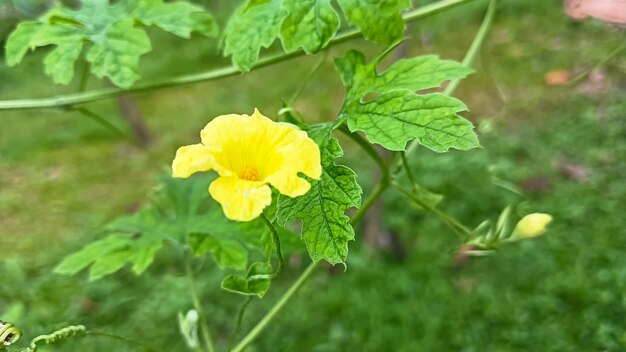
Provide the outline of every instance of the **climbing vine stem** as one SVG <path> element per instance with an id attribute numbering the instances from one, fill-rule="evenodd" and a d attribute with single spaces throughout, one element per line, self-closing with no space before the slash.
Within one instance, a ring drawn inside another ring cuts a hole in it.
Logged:
<path id="1" fill-rule="evenodd" d="M 233 65 L 203 72 L 179 76 L 165 80 L 136 86 L 126 90 L 117 88 L 100 89 L 52 97 L 36 99 L 24 99 L 0 101 L 0 110 L 14 110 L 58 108 L 76 105 L 113 98 L 119 96 L 203 82 L 234 76 L 241 74 Z M 407 12 L 403 15 L 404 21 L 409 22 L 431 16 L 440 12 L 454 7 L 472 2 L 477 0 L 443 0 L 435 3 L 423 6 Z M 290 53 L 283 53 L 267 56 L 257 62 L 252 69 L 258 69 L 286 61 L 293 58 L 305 55 L 305 51 L 297 50 Z M 336 35 L 330 42 L 329 46 L 338 44 L 362 36 L 361 30 L 353 28 Z"/>

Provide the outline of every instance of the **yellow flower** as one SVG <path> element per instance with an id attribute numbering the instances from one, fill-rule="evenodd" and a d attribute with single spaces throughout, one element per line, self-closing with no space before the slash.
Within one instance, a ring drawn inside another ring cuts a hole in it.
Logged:
<path id="1" fill-rule="evenodd" d="M 552 216 L 548 214 L 538 213 L 534 213 L 525 216 L 518 222 L 513 232 L 512 239 L 523 239 L 537 237 L 541 235 L 546 232 L 546 227 L 552 220 Z"/>
<path id="2" fill-rule="evenodd" d="M 251 116 L 234 114 L 218 116 L 206 125 L 201 132 L 201 143 L 180 147 L 177 152 L 172 167 L 174 177 L 186 178 L 197 172 L 214 170 L 220 175 L 209 187 L 210 195 L 222 205 L 225 214 L 230 220 L 249 221 L 259 216 L 265 207 L 272 203 L 270 184 L 282 194 L 292 197 L 302 196 L 310 189 L 310 184 L 297 174 L 301 173 L 313 179 L 320 179 L 322 171 L 319 148 L 315 142 L 308 137 L 307 133 L 287 124 L 277 123 L 264 116 L 256 109 Z"/>

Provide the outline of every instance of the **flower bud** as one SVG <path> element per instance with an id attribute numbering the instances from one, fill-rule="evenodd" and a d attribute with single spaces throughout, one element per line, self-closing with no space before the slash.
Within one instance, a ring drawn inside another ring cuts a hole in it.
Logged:
<path id="1" fill-rule="evenodd" d="M 551 215 L 542 213 L 533 213 L 523 217 L 517 224 L 510 239 L 517 240 L 538 237 L 546 232 L 546 227 L 553 219 Z"/>

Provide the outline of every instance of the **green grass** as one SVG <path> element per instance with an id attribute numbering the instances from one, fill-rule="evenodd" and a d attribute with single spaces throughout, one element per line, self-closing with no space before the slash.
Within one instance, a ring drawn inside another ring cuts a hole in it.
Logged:
<path id="1" fill-rule="evenodd" d="M 385 196 L 385 223 L 400 239 L 407 257 L 402 261 L 386 250 L 374 252 L 364 246 L 361 226 L 351 247 L 347 271 L 318 272 L 249 351 L 575 351 L 620 351 L 626 349 L 625 253 L 626 235 L 623 213 L 626 202 L 626 134 L 624 93 L 626 58 L 621 55 L 604 66 L 611 88 L 602 94 L 585 95 L 580 85 L 556 87 L 544 84 L 544 73 L 557 69 L 582 71 L 607 56 L 623 39 L 618 32 L 595 22 L 574 25 L 565 18 L 557 4 L 541 1 L 504 3 L 473 76 L 462 83 L 457 95 L 471 106 L 470 116 L 479 126 L 483 149 L 439 155 L 420 149 L 410 161 L 421 184 L 446 196 L 441 207 L 471 226 L 496 215 L 509 203 L 519 203 L 518 214 L 537 211 L 553 213 L 555 219 L 546 237 L 505 247 L 495 256 L 474 260 L 459 269 L 452 264 L 459 242 L 450 231 L 431 216 L 409 206 L 393 191 Z M 26 331 L 24 340 L 71 323 L 134 337 L 166 351 L 186 350 L 177 330 L 176 313 L 191 308 L 178 252 L 162 251 L 153 267 L 139 279 L 127 271 L 88 285 L 85 276 L 65 277 L 51 274 L 51 269 L 65 255 L 98 237 L 102 223 L 133 211 L 145 202 L 158 176 L 166 172 L 176 147 L 197 140 L 198 132 L 211 117 L 230 112 L 251 112 L 254 107 L 272 115 L 299 85 L 316 58 L 301 59 L 220 81 L 136 95 L 136 100 L 155 139 L 147 152 L 79 114 L 53 111 L 0 112 L 0 278 L 0 317 L 14 322 Z M 482 7 L 479 3 L 471 9 L 460 9 L 417 23 L 408 42 L 410 54 L 437 53 L 446 58 L 461 59 L 479 24 Z M 156 51 L 146 57 L 142 68 L 145 79 L 208 69 L 222 64 L 210 42 L 197 38 L 187 43 L 158 34 Z M 204 300 L 218 345 L 224 348 L 242 298 L 219 291 L 220 274 L 209 260 L 197 269 Z M 28 57 L 22 66 L 10 70 L 0 61 L 0 99 L 46 96 L 76 89 L 55 87 L 42 75 L 41 53 Z M 312 121 L 333 120 L 344 92 L 329 60 L 306 88 L 295 105 Z M 251 303 L 242 331 L 248 330 L 296 277 L 303 264 L 290 266 L 263 300 Z M 134 351 L 139 349 L 99 337 L 68 342 L 59 351 Z M 494 176 L 517 185 L 535 176 L 551 184 L 542 192 L 522 197 L 492 183 Z M 368 192 L 372 164 L 347 140 L 345 162 L 359 170 L 361 183 Z M 583 165 L 591 176 L 581 183 L 563 176 L 556 166 L 562 160 Z M 89 106 L 117 126 L 127 129 L 112 100 Z M 355 43 L 371 54 L 377 49 L 360 41 L 332 49 L 330 57 L 338 56 Z M 93 79 L 91 87 L 102 85 Z"/>

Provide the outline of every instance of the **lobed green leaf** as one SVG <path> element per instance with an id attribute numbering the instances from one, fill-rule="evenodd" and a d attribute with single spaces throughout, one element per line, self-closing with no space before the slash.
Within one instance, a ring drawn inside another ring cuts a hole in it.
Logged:
<path id="1" fill-rule="evenodd" d="M 152 262 L 157 252 L 162 246 L 162 240 L 159 238 L 154 239 L 145 237 L 133 238 L 118 234 L 114 234 L 92 243 L 65 258 L 54 270 L 56 273 L 63 274 L 73 275 L 81 271 L 91 265 L 89 280 L 94 281 L 119 270 L 129 263 L 133 265 L 133 271 L 138 275 L 142 273 Z"/>
<path id="2" fill-rule="evenodd" d="M 126 245 L 126 241 L 122 238 L 117 236 L 109 236 L 105 238 L 92 243 L 86 246 L 82 249 L 66 257 L 60 264 L 56 266 L 54 270 L 56 273 L 73 275 L 81 271 L 93 263 L 101 256 L 106 253 L 122 248 Z"/>
<path id="3" fill-rule="evenodd" d="M 457 114 L 468 109 L 461 101 L 441 94 L 415 95 L 415 91 L 441 86 L 442 81 L 466 77 L 472 70 L 454 61 L 441 60 L 437 57 L 432 55 L 400 60 L 393 64 L 380 75 L 375 71 L 379 58 L 368 65 L 362 52 L 350 51 L 346 56 L 335 61 L 336 67 L 347 90 L 346 99 L 340 118 L 347 120 L 350 131 L 363 131 L 371 142 L 379 144 L 390 150 L 404 150 L 409 140 L 416 139 L 423 145 L 437 152 L 445 152 L 451 148 L 466 150 L 479 146 L 472 124 Z M 373 98 L 367 99 L 371 93 L 378 94 Z"/>
<path id="4" fill-rule="evenodd" d="M 105 229 L 110 235 L 87 246 L 64 259 L 55 269 L 57 273 L 73 275 L 91 265 L 90 280 L 95 280 L 120 270 L 127 264 L 132 264 L 133 271 L 139 275 L 149 267 L 165 240 L 178 242 L 182 246 L 188 245 L 195 256 L 202 256 L 210 253 L 220 267 L 241 270 L 246 268 L 250 250 L 262 250 L 262 237 L 266 227 L 260 220 L 245 223 L 230 221 L 224 217 L 219 206 L 210 201 L 207 189 L 213 178 L 206 175 L 197 175 L 187 179 L 177 179 L 169 177 L 161 179 L 161 186 L 151 203 L 134 214 L 119 218 L 106 225 Z"/>
<path id="5" fill-rule="evenodd" d="M 335 159 L 342 156 L 343 152 L 337 140 L 330 136 L 333 127 L 330 123 L 316 126 L 309 131 L 309 135 L 320 146 L 322 161 L 323 172 L 320 180 L 312 182 L 311 188 L 305 195 L 295 198 L 280 195 L 277 206 L 277 220 L 283 225 L 288 221 L 298 219 L 303 220 L 302 236 L 309 254 L 314 261 L 321 260 L 326 260 L 332 264 L 344 263 L 348 253 L 348 242 L 354 240 L 354 230 L 349 222 L 349 217 L 345 215 L 347 210 L 360 205 L 362 191 L 356 180 L 356 175 L 350 168 L 335 164 Z"/>
<path id="6" fill-rule="evenodd" d="M 348 120 L 348 126 L 351 131 L 363 131 L 371 142 L 379 144 L 390 150 L 404 150 L 408 141 L 415 138 L 423 145 L 436 152 L 446 152 L 450 148 L 465 150 L 478 146 L 478 142 L 471 123 L 455 113 L 466 110 L 466 106 L 459 100 L 439 94 L 418 95 L 402 92 L 392 92 L 380 96 L 373 100 L 364 104 L 354 104 L 344 113 Z"/>
<path id="7" fill-rule="evenodd" d="M 74 64 L 81 54 L 84 44 L 89 47 L 85 59 L 91 63 L 91 71 L 100 78 L 107 77 L 115 84 L 128 89 L 139 77 L 139 58 L 151 50 L 150 40 L 144 29 L 136 25 L 153 25 L 179 36 L 189 38 L 192 32 L 198 32 L 207 36 L 217 36 L 217 25 L 212 16 L 200 7 L 186 2 L 165 3 L 161 0 L 126 0 L 110 3 L 109 0 L 91 0 L 82 2 L 82 6 L 76 10 L 58 4 L 37 20 L 20 23 L 8 39 L 6 54 L 8 66 L 14 66 L 19 64 L 29 49 L 51 45 L 57 46 L 44 60 L 45 71 L 56 83 L 69 84 L 74 76 Z"/>

